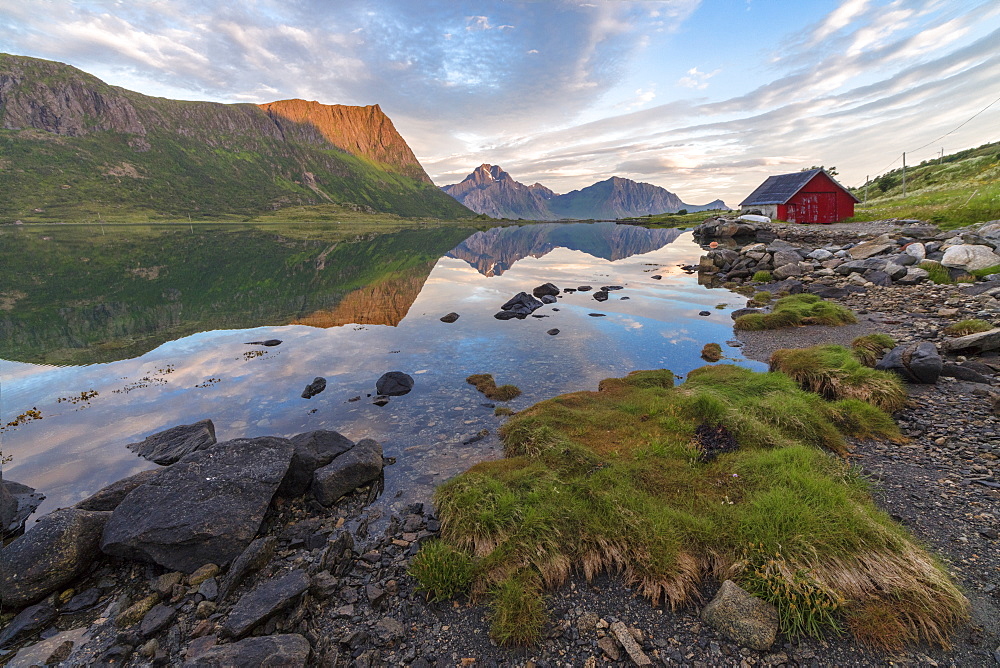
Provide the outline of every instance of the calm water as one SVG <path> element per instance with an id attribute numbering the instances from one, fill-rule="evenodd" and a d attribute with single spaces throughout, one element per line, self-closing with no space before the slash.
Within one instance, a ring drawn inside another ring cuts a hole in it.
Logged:
<path id="1" fill-rule="evenodd" d="M 334 429 L 353 439 L 375 438 L 397 462 L 386 469 L 386 491 L 380 503 L 393 507 L 428 499 L 433 487 L 477 461 L 501 456 L 495 432 L 502 423 L 484 397 L 463 380 L 472 373 L 493 373 L 499 383 L 515 383 L 524 393 L 509 404 L 515 411 L 562 392 L 596 389 L 599 380 L 646 368 L 669 368 L 680 376 L 705 363 L 698 357 L 704 342 L 716 341 L 740 364 L 761 368 L 724 343 L 733 338 L 731 311 L 744 305 L 744 298 L 725 290 L 708 290 L 678 266 L 697 262 L 701 250 L 688 233 L 601 224 L 527 226 L 478 232 L 435 261 L 380 275 L 371 284 L 356 284 L 319 308 L 282 315 L 280 322 L 309 323 L 203 331 L 170 340 L 134 358 L 86 365 L 57 366 L 0 360 L 3 424 L 34 407 L 44 417 L 4 431 L 3 452 L 12 457 L 3 476 L 30 485 L 47 495 L 39 514 L 77 502 L 107 484 L 154 465 L 133 455 L 124 445 L 166 428 L 212 418 L 219 440 L 266 435 L 289 436 L 314 429 Z M 524 320 L 497 321 L 493 316 L 508 298 L 548 281 L 564 287 L 622 285 L 605 303 L 594 301 L 593 292 L 568 294 Z M 414 377 L 415 390 L 381 408 L 370 403 L 378 376 L 397 369 Z M 327 390 L 307 401 L 299 395 L 315 375 L 327 378 Z M 485 428 L 491 436 L 467 446 L 461 443 Z M 246 343 L 274 338 L 283 340 L 276 348 Z M 462 317 L 451 325 L 438 319 L 452 310 Z M 58 312 L 63 319 L 75 318 L 71 304 Z M 74 403 L 64 399 L 93 392 L 97 395 Z M 258 322 L 275 322 L 273 313 L 261 313 Z M 169 278 L 159 292 L 170 298 Z"/>

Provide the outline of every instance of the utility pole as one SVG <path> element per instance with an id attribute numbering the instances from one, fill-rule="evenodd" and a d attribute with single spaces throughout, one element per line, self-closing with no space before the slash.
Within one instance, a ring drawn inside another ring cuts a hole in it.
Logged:
<path id="1" fill-rule="evenodd" d="M 905 197 L 906 195 L 906 155 L 903 151 L 902 158 L 902 196 Z"/>
<path id="2" fill-rule="evenodd" d="M 943 156 L 944 150 L 942 146 L 940 150 L 939 164 L 940 166 L 943 162 Z"/>
<path id="3" fill-rule="evenodd" d="M 865 190 L 864 202 L 865 206 L 867 204 L 868 192 L 869 185 L 870 181 L 869 175 L 866 175 Z"/>

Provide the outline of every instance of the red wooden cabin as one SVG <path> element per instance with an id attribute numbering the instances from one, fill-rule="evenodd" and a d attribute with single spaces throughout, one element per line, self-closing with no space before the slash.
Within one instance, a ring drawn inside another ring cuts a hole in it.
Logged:
<path id="1" fill-rule="evenodd" d="M 769 177 L 740 204 L 742 213 L 757 211 L 774 219 L 800 223 L 835 223 L 854 216 L 854 205 L 860 201 L 822 169 L 804 171 Z"/>

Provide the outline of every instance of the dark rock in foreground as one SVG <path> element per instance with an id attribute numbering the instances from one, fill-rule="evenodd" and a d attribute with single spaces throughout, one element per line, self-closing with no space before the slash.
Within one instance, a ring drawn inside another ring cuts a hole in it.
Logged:
<path id="1" fill-rule="evenodd" d="M 273 536 L 265 536 L 254 540 L 236 559 L 221 583 L 218 593 L 218 600 L 223 601 L 233 589 L 239 585 L 247 576 L 263 567 L 273 557 L 277 544 L 277 539 Z"/>
<path id="2" fill-rule="evenodd" d="M 308 399 L 322 392 L 326 389 L 327 383 L 326 379 L 322 377 L 315 377 L 313 381 L 307 385 L 301 395 L 301 398 Z"/>
<path id="3" fill-rule="evenodd" d="M 0 648 L 5 647 L 21 637 L 41 631 L 57 618 L 57 613 L 54 607 L 48 602 L 43 602 L 26 608 L 7 624 L 0 633 Z"/>
<path id="4" fill-rule="evenodd" d="M 534 297 L 540 298 L 544 296 L 556 296 L 560 294 L 560 289 L 552 283 L 546 283 L 533 289 L 532 293 Z"/>
<path id="5" fill-rule="evenodd" d="M 381 473 L 383 464 L 382 445 L 372 439 L 364 439 L 348 451 L 334 459 L 331 463 L 317 470 L 313 476 L 312 491 L 318 502 L 325 506 L 331 506 L 343 495 L 378 478 Z"/>
<path id="6" fill-rule="evenodd" d="M 128 444 L 128 448 L 140 456 L 161 465 L 171 465 L 192 452 L 204 449 L 216 443 L 215 426 L 209 418 L 190 425 L 180 425 L 152 435 L 141 442 Z"/>
<path id="7" fill-rule="evenodd" d="M 111 484 L 84 500 L 76 504 L 74 508 L 93 511 L 113 511 L 130 492 L 141 485 L 152 480 L 163 469 L 153 469 L 135 474 Z"/>
<path id="8" fill-rule="evenodd" d="M 340 455 L 354 447 L 354 442 L 333 430 L 318 430 L 297 435 L 289 439 L 295 449 L 287 473 L 278 491 L 279 495 L 292 498 L 302 495 L 307 491 L 317 469 L 327 465 Z"/>
<path id="9" fill-rule="evenodd" d="M 206 563 L 226 565 L 244 550 L 257 533 L 271 499 L 289 468 L 295 447 L 288 440 L 270 437 L 228 441 L 189 455 L 128 495 L 115 510 L 104 532 L 101 549 L 111 555 L 149 560 L 171 569 L 190 573 Z"/>
<path id="10" fill-rule="evenodd" d="M 287 607 L 308 590 L 310 582 L 308 575 L 302 570 L 295 570 L 274 579 L 268 579 L 241 597 L 232 610 L 222 629 L 223 635 L 238 638 L 246 636 L 256 626 Z"/>
<path id="11" fill-rule="evenodd" d="M 248 638 L 235 643 L 212 647 L 192 661 L 188 661 L 183 664 L 184 668 L 231 668 L 235 666 L 251 666 L 265 668 L 298 668 L 306 665 L 310 655 L 310 646 L 307 638 L 297 634 L 265 636 Z"/>
<path id="12" fill-rule="evenodd" d="M 45 516 L 28 532 L 15 540 L 0 551 L 0 604 L 16 609 L 36 601 L 72 581 L 87 570 L 94 558 L 100 554 L 99 546 L 102 532 L 112 513 L 70 509 L 57 510 Z"/>
<path id="13" fill-rule="evenodd" d="M 885 355 L 875 368 L 879 370 L 892 371 L 908 382 L 922 384 L 935 384 L 942 373 L 943 361 L 934 344 L 930 342 L 905 344 L 898 346 Z"/>
<path id="14" fill-rule="evenodd" d="M 440 318 L 440 321 L 446 323 L 454 323 L 459 319 L 460 315 L 454 312 L 451 312 Z"/>
<path id="15" fill-rule="evenodd" d="M 596 301 L 602 302 L 608 300 L 609 296 L 607 291 L 602 289 L 598 291 L 594 292 L 593 297 Z"/>
<path id="16" fill-rule="evenodd" d="M 513 313 L 519 316 L 525 316 L 530 314 L 534 311 L 543 306 L 543 303 L 534 297 L 524 292 L 520 292 L 501 306 L 501 311 Z"/>
<path id="17" fill-rule="evenodd" d="M 379 378 L 376 384 L 376 388 L 377 394 L 387 396 L 401 396 L 410 392 L 414 385 L 414 381 L 412 377 L 402 372 L 397 371 L 393 371 L 385 374 Z"/>
<path id="18" fill-rule="evenodd" d="M 37 493 L 34 488 L 9 480 L 0 480 L 0 535 L 15 535 L 22 532 L 27 519 L 46 497 L 42 494 Z"/>

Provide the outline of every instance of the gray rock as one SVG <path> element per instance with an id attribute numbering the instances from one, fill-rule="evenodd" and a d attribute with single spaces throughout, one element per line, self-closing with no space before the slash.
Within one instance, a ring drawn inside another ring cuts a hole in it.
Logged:
<path id="1" fill-rule="evenodd" d="M 308 399 L 322 392 L 326 389 L 327 383 L 326 379 L 322 377 L 315 377 L 313 381 L 306 386 L 301 395 L 301 398 Z"/>
<path id="2" fill-rule="evenodd" d="M 217 599 L 221 602 L 250 574 L 257 571 L 270 561 L 277 545 L 277 539 L 273 536 L 265 536 L 252 541 L 233 563 L 223 580 L 219 589 Z"/>
<path id="3" fill-rule="evenodd" d="M 401 623 L 392 617 L 382 617 L 376 624 L 373 632 L 382 644 L 388 644 L 393 643 L 403 638 L 405 634 L 405 629 Z"/>
<path id="4" fill-rule="evenodd" d="M 849 254 L 853 260 L 863 260 L 886 252 L 896 248 L 896 244 L 886 235 L 882 235 L 875 239 L 861 243 L 849 249 Z"/>
<path id="5" fill-rule="evenodd" d="M 91 587 L 73 596 L 64 606 L 60 608 L 60 614 L 70 614 L 83 611 L 93 607 L 100 601 L 101 592 L 99 588 L 95 587 Z"/>
<path id="6" fill-rule="evenodd" d="M 941 264 L 947 267 L 961 269 L 967 271 L 974 271 L 1000 265 L 1000 258 L 990 246 L 962 244 L 949 247 L 944 254 Z"/>
<path id="7" fill-rule="evenodd" d="M 457 321 L 460 317 L 460 315 L 454 312 L 451 312 L 443 316 L 439 320 L 445 323 L 453 323 Z"/>
<path id="8" fill-rule="evenodd" d="M 542 302 L 525 292 L 520 292 L 501 306 L 501 311 L 512 312 L 521 315 L 527 315 L 542 306 Z"/>
<path id="9" fill-rule="evenodd" d="M 289 440 L 269 437 L 228 441 L 190 454 L 129 494 L 115 510 L 104 532 L 101 549 L 111 555 L 149 560 L 171 569 L 190 573 L 206 563 L 226 565 L 242 552 L 257 533 L 270 502 L 289 467 L 294 450 Z"/>
<path id="10" fill-rule="evenodd" d="M 176 462 L 186 455 L 196 451 L 204 449 L 216 443 L 215 426 L 209 418 L 190 425 L 182 425 L 151 435 L 141 442 L 128 444 L 128 448 L 140 456 L 161 465 L 169 465 Z"/>
<path id="11" fill-rule="evenodd" d="M 316 470 L 311 487 L 311 491 L 322 505 L 329 506 L 336 502 L 340 497 L 359 487 L 377 479 L 381 473 L 383 464 L 381 444 L 370 439 L 364 439 L 353 448 L 336 458 L 329 464 Z"/>
<path id="12" fill-rule="evenodd" d="M 734 320 L 742 316 L 757 313 L 762 313 L 766 312 L 762 309 L 752 308 L 743 308 L 734 310 L 731 314 L 731 318 Z"/>
<path id="13" fill-rule="evenodd" d="M 58 614 L 54 607 L 46 601 L 26 608 L 17 615 L 5 626 L 0 634 L 0 648 L 6 647 L 13 642 L 22 638 L 41 631 L 49 626 L 56 618 Z"/>
<path id="14" fill-rule="evenodd" d="M 846 275 L 853 273 L 862 273 L 869 270 L 875 270 L 879 271 L 883 270 L 888 263 L 887 258 L 865 258 L 867 259 L 853 260 L 838 265 L 834 270 L 837 274 Z"/>
<path id="15" fill-rule="evenodd" d="M 892 371 L 908 382 L 920 384 L 935 384 L 942 372 L 943 361 L 934 344 L 929 342 L 905 344 L 895 347 L 880 360 L 875 368 L 879 370 Z"/>
<path id="16" fill-rule="evenodd" d="M 140 633 L 143 638 L 147 638 L 156 635 L 170 625 L 177 615 L 177 610 L 170 606 L 161 603 L 152 607 L 143 618 L 140 625 Z"/>
<path id="17" fill-rule="evenodd" d="M 802 260 L 802 256 L 795 250 L 780 250 L 775 252 L 773 258 L 773 264 L 777 267 L 779 267 L 790 264 L 796 264 Z"/>
<path id="18" fill-rule="evenodd" d="M 907 267 L 907 271 L 905 275 L 897 280 L 896 282 L 901 285 L 914 285 L 927 280 L 929 276 L 929 272 L 918 267 L 914 267 Z"/>
<path id="19" fill-rule="evenodd" d="M 916 265 L 919 261 L 914 255 L 903 252 L 889 258 L 890 263 L 906 267 Z"/>
<path id="20" fill-rule="evenodd" d="M 17 609 L 40 599 L 84 573 L 99 554 L 101 534 L 112 513 L 67 508 L 55 511 L 41 518 L 32 529 L 2 549 L 0 556 L 0 601 L 4 607 Z"/>
<path id="21" fill-rule="evenodd" d="M 984 332 L 969 335 L 948 340 L 944 342 L 943 346 L 946 351 L 957 353 L 983 352 L 1000 348 L 1000 327 Z"/>
<path id="22" fill-rule="evenodd" d="M 263 668 L 297 668 L 306 666 L 310 656 L 310 645 L 306 638 L 296 633 L 248 638 L 234 643 L 215 646 L 203 653 L 195 659 L 184 663 L 184 668 L 228 668 L 248 666 Z"/>
<path id="23" fill-rule="evenodd" d="M 646 666 L 653 666 L 652 662 L 649 658 L 642 650 L 630 631 L 622 621 L 615 621 L 610 626 L 610 630 L 618 641 L 626 651 L 634 664 L 641 667 Z"/>
<path id="24" fill-rule="evenodd" d="M 557 298 L 551 295 L 543 295 L 540 299 L 543 304 L 553 304 L 558 302 Z"/>
<path id="25" fill-rule="evenodd" d="M 316 470 L 327 465 L 337 457 L 354 447 L 354 442 L 333 430 L 318 430 L 297 435 L 289 439 L 294 447 L 294 451 L 288 471 L 278 491 L 279 495 L 288 498 L 294 498 L 302 495 L 307 491 Z"/>
<path id="26" fill-rule="evenodd" d="M 892 282 L 890 275 L 883 271 L 873 270 L 868 270 L 862 274 L 864 280 L 878 286 L 890 286 Z"/>
<path id="27" fill-rule="evenodd" d="M 153 469 L 135 474 L 105 487 L 93 495 L 78 503 L 74 507 L 82 510 L 101 511 L 113 511 L 131 491 L 154 478 L 163 469 Z"/>
<path id="28" fill-rule="evenodd" d="M 414 385 L 414 381 L 412 377 L 402 372 L 396 371 L 384 373 L 376 383 L 376 390 L 378 395 L 389 396 L 401 396 L 410 392 Z"/>
<path id="29" fill-rule="evenodd" d="M 802 282 L 791 278 L 784 280 L 756 286 L 756 290 L 761 291 L 767 291 L 776 296 L 781 293 L 796 294 L 803 292 L 804 288 Z"/>
<path id="30" fill-rule="evenodd" d="M 608 292 L 604 290 L 599 290 L 594 292 L 593 297 L 596 301 L 602 302 L 608 300 L 609 296 Z"/>
<path id="31" fill-rule="evenodd" d="M 896 281 L 906 276 L 908 271 L 908 267 L 891 262 L 887 264 L 883 270 L 884 273 L 887 274 L 892 281 Z"/>
<path id="32" fill-rule="evenodd" d="M 810 259 L 821 261 L 825 261 L 834 258 L 834 254 L 828 250 L 820 248 L 812 251 L 806 256 Z"/>
<path id="33" fill-rule="evenodd" d="M 46 497 L 42 494 L 37 493 L 34 488 L 9 480 L 0 480 L 0 535 L 4 536 L 21 534 L 27 519 Z"/>
<path id="34" fill-rule="evenodd" d="M 903 253 L 910 255 L 918 262 L 924 260 L 926 257 L 927 251 L 925 245 L 919 242 L 915 242 L 907 245 L 903 248 Z"/>
<path id="35" fill-rule="evenodd" d="M 804 272 L 801 266 L 797 262 L 778 266 L 773 272 L 773 277 L 779 280 L 789 279 L 787 278 L 802 276 Z"/>
<path id="36" fill-rule="evenodd" d="M 714 599 L 702 610 L 701 619 L 738 644 L 758 650 L 766 650 L 773 645 L 778 631 L 778 614 L 775 607 L 749 594 L 730 580 L 725 580 Z"/>
<path id="37" fill-rule="evenodd" d="M 971 368 L 959 364 L 945 363 L 941 372 L 941 376 L 952 377 L 969 382 L 984 384 L 992 384 L 993 380 L 992 377 L 983 374 Z"/>
<path id="38" fill-rule="evenodd" d="M 88 629 L 84 627 L 61 632 L 52 637 L 23 648 L 6 664 L 4 668 L 33 668 L 37 666 L 45 666 L 53 664 L 63 664 L 76 646 L 81 645 L 86 642 Z"/>
<path id="39" fill-rule="evenodd" d="M 253 589 L 245 594 L 234 606 L 221 630 L 222 634 L 229 637 L 241 638 L 249 634 L 252 629 L 295 602 L 309 588 L 310 580 L 305 571 L 298 569 L 289 572 L 279 577 L 266 579 Z"/>
<path id="40" fill-rule="evenodd" d="M 533 289 L 532 293 L 534 297 L 541 298 L 545 296 L 556 296 L 560 294 L 560 289 L 552 283 L 546 283 Z"/>

